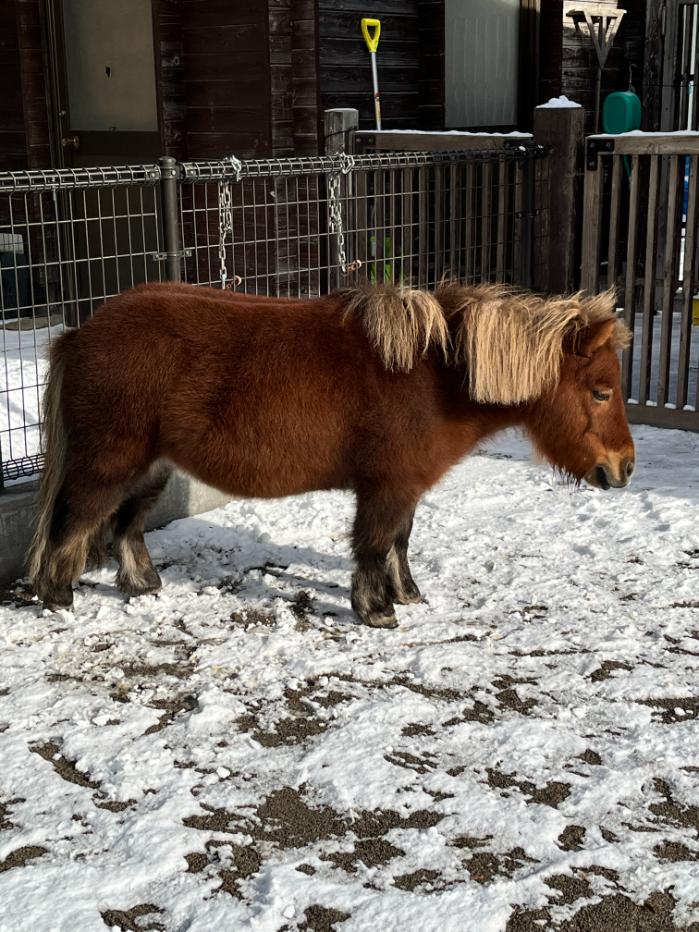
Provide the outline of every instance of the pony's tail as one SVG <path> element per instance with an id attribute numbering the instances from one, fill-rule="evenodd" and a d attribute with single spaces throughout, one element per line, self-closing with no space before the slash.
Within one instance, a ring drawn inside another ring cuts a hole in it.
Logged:
<path id="1" fill-rule="evenodd" d="M 66 333 L 58 339 L 51 349 L 49 373 L 43 398 L 43 448 L 45 455 L 45 463 L 40 483 L 35 531 L 29 553 L 28 568 L 34 592 L 40 591 L 42 578 L 50 571 L 46 564 L 50 559 L 50 535 L 55 503 L 65 477 L 66 451 L 67 446 L 65 426 L 62 409 L 62 391 L 66 361 L 65 356 L 66 345 L 71 333 Z"/>

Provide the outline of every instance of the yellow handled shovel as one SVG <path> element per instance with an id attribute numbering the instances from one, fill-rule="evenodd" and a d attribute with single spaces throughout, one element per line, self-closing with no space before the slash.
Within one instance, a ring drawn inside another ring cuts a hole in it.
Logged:
<path id="1" fill-rule="evenodd" d="M 380 97 L 379 92 L 376 54 L 378 46 L 381 28 L 380 20 L 371 18 L 361 18 L 361 31 L 370 54 L 372 70 L 374 103 L 376 123 L 376 129 L 381 130 L 381 120 Z"/>

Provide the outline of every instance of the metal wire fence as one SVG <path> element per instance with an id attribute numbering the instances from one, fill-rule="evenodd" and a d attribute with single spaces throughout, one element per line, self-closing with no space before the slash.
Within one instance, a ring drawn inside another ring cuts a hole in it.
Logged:
<path id="1" fill-rule="evenodd" d="M 50 344 L 64 328 L 81 325 L 105 299 L 142 282 L 176 279 L 200 285 L 231 286 L 243 291 L 274 296 L 313 296 L 364 282 L 407 284 L 428 288 L 447 275 L 466 280 L 497 280 L 529 285 L 535 218 L 535 184 L 546 176 L 532 162 L 544 154 L 540 147 L 521 144 L 490 151 L 431 153 L 395 153 L 239 162 L 232 160 L 180 164 L 166 157 L 158 165 L 0 174 L 0 485 L 34 478 L 42 465 L 39 405 Z"/>

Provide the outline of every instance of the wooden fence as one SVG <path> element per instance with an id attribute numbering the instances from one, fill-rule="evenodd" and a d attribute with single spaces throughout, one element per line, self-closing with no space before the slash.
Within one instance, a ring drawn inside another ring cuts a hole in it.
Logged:
<path id="1" fill-rule="evenodd" d="M 697 372 L 699 357 L 699 268 L 698 241 L 699 134 L 631 134 L 619 136 L 592 136 L 587 139 L 584 196 L 581 286 L 592 292 L 604 287 L 616 288 L 620 309 L 635 338 L 622 357 L 623 388 L 631 421 L 699 431 L 699 402 Z"/>

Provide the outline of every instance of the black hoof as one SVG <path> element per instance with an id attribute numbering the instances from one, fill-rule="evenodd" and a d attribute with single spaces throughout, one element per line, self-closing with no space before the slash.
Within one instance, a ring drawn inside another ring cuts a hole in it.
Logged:
<path id="1" fill-rule="evenodd" d="M 404 590 L 400 595 L 394 595 L 394 601 L 402 605 L 418 604 L 426 602 L 425 601 L 416 585 L 414 588 Z"/>
<path id="2" fill-rule="evenodd" d="M 127 577 L 117 576 L 117 586 L 127 597 L 135 597 L 143 595 L 155 594 L 161 590 L 162 586 L 162 582 L 160 576 L 154 568 L 150 568 L 144 572 L 142 577 L 136 580 Z"/>
<path id="3" fill-rule="evenodd" d="M 43 603 L 44 607 L 51 611 L 72 610 L 74 598 L 71 586 L 63 589 L 49 590 L 37 593 L 38 597 Z"/>
<path id="4" fill-rule="evenodd" d="M 364 617 L 360 616 L 366 625 L 373 628 L 394 629 L 399 625 L 395 614 L 391 609 L 385 612 L 369 612 Z"/>

